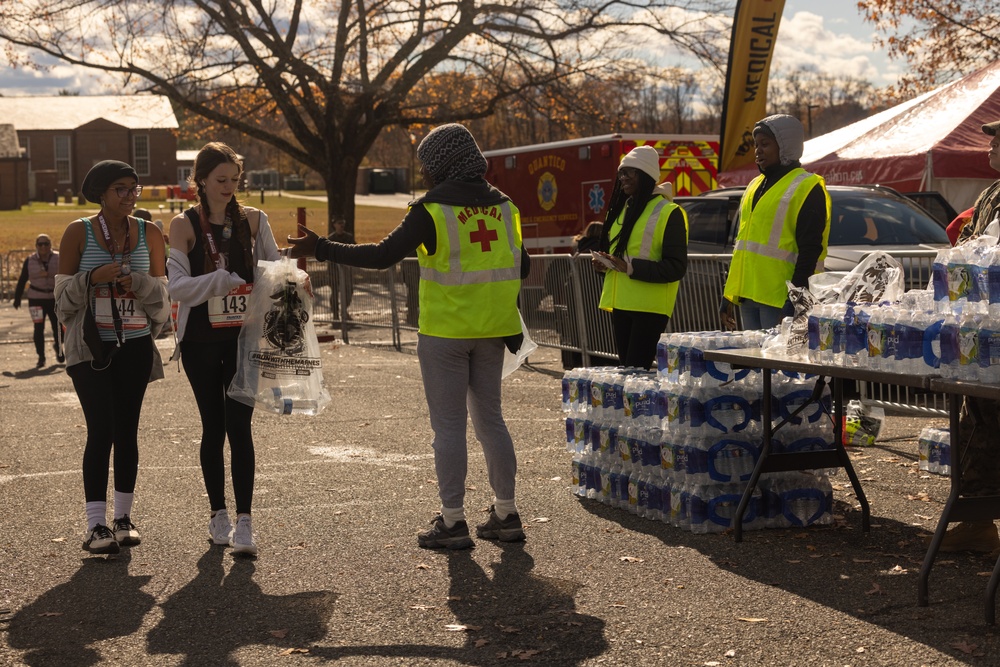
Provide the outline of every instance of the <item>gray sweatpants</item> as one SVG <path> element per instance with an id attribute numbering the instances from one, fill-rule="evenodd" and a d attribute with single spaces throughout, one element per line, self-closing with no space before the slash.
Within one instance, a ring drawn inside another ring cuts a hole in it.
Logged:
<path id="1" fill-rule="evenodd" d="M 433 445 L 440 499 L 444 508 L 463 508 L 468 464 L 467 437 L 467 415 L 471 415 L 475 434 L 483 448 L 490 484 L 497 499 L 514 500 L 516 467 L 516 458 L 512 440 L 503 418 L 501 408 L 501 377 L 505 346 L 501 338 L 471 339 L 449 339 L 420 334 L 417 351 L 434 436 Z"/>

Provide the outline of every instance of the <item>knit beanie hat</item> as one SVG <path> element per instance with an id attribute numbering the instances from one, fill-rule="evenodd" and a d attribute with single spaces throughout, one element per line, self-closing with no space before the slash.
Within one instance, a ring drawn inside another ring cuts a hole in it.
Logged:
<path id="1" fill-rule="evenodd" d="M 764 131 L 771 135 L 777 143 L 779 148 L 779 163 L 786 166 L 799 161 L 804 151 L 804 128 L 801 122 L 795 117 L 783 114 L 778 114 L 764 118 L 756 123 L 753 130 L 754 134 Z"/>
<path id="2" fill-rule="evenodd" d="M 474 181 L 484 178 L 488 164 L 470 131 L 462 125 L 454 123 L 437 126 L 421 141 L 417 149 L 417 156 L 435 185 L 447 180 Z"/>
<path id="3" fill-rule="evenodd" d="M 125 177 L 131 177 L 138 180 L 137 174 L 133 167 L 123 162 L 112 160 L 107 160 L 96 163 L 90 170 L 85 177 L 80 191 L 88 201 L 95 204 L 101 204 L 101 196 L 115 180 Z"/>
<path id="4" fill-rule="evenodd" d="M 626 167 L 634 168 L 645 173 L 651 177 L 656 184 L 660 179 L 660 174 L 659 155 L 655 148 L 648 146 L 637 146 L 621 159 L 619 170 Z"/>

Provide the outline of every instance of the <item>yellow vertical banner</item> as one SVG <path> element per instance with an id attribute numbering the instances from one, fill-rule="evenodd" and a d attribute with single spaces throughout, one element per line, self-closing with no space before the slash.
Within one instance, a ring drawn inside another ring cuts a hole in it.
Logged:
<path id="1" fill-rule="evenodd" d="M 752 128 L 757 121 L 765 117 L 768 75 L 785 0 L 739 0 L 735 9 L 727 71 L 720 137 L 721 141 L 719 171 L 734 170 L 753 162 L 753 149 Z"/>

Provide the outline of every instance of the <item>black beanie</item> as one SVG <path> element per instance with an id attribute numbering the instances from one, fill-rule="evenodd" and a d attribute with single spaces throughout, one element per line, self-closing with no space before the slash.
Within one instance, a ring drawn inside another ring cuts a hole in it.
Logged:
<path id="1" fill-rule="evenodd" d="M 121 161 L 105 160 L 94 165 L 87 174 L 82 184 L 81 192 L 90 203 L 101 204 L 101 197 L 111 184 L 120 178 L 127 177 L 138 179 L 137 174 L 133 167 Z"/>

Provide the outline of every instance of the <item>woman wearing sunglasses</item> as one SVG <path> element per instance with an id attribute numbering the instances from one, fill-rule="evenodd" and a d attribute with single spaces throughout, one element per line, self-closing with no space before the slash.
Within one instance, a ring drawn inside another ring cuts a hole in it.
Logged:
<path id="1" fill-rule="evenodd" d="M 164 240 L 156 225 L 131 216 L 142 189 L 133 168 L 122 162 L 108 160 L 97 163 L 84 178 L 82 192 L 88 201 L 102 206 L 95 216 L 70 222 L 60 242 L 61 260 L 55 286 L 56 311 L 66 328 L 65 352 L 67 368 L 86 418 L 87 438 L 83 459 L 83 476 L 88 530 L 82 548 L 96 554 L 118 553 L 120 545 L 137 545 L 141 539 L 131 517 L 138 466 L 137 435 L 141 406 L 148 381 L 163 377 L 153 338 L 169 319 L 170 307 L 166 286 Z M 89 302 L 108 361 L 98 365 L 84 340 L 83 325 Z M 109 524 L 106 513 L 109 460 L 114 450 L 114 494 L 113 521 Z"/>
<path id="2" fill-rule="evenodd" d="M 59 267 L 59 253 L 53 251 L 50 236 L 41 233 L 36 240 L 36 251 L 25 259 L 13 298 L 13 308 L 19 309 L 27 285 L 28 308 L 34 325 L 33 340 L 38 357 L 37 368 L 42 368 L 46 365 L 45 346 L 45 329 L 46 319 L 50 322 L 54 340 L 54 349 L 57 361 L 61 363 L 64 359 L 61 346 L 59 326 L 55 311 L 54 289 L 55 277 Z"/>

